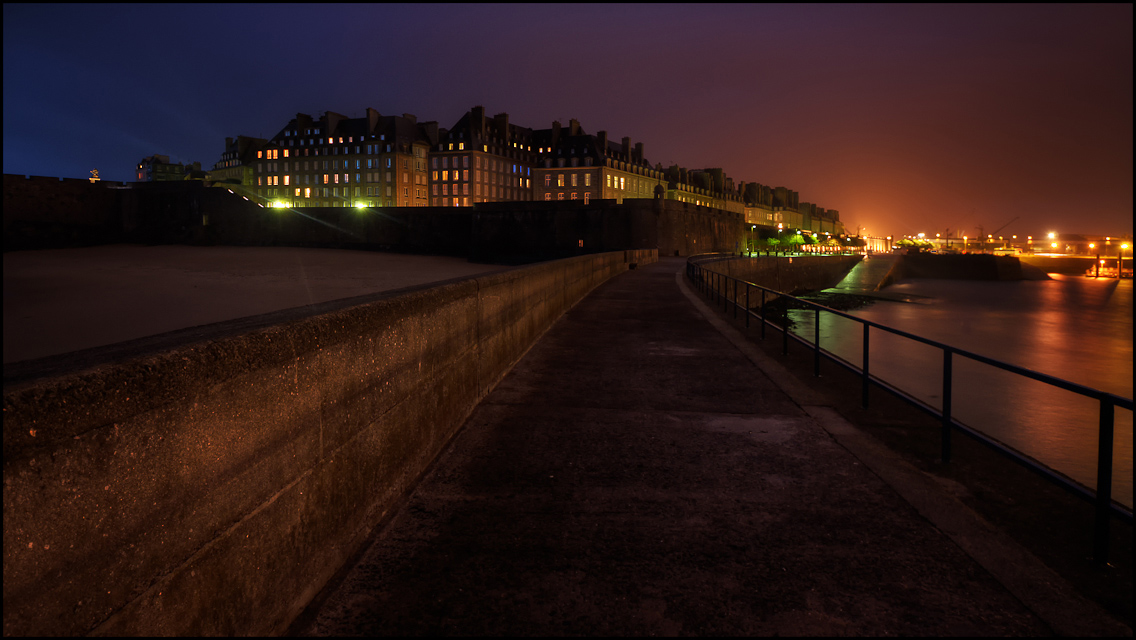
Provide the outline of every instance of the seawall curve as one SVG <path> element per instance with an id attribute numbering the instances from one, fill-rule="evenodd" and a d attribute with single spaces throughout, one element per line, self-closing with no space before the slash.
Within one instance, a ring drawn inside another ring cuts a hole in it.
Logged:
<path id="1" fill-rule="evenodd" d="M 629 268 L 658 260 L 654 249 L 579 256 L 414 290 L 397 296 L 56 377 L 15 384 L 4 389 L 4 629 L 6 635 L 271 635 L 280 633 L 363 542 L 371 530 L 429 465 L 479 402 L 556 319 L 598 285 Z"/>
<path id="2" fill-rule="evenodd" d="M 770 256 L 746 257 L 705 255 L 692 257 L 691 261 L 698 261 L 704 269 L 763 286 L 785 293 L 792 294 L 808 291 L 815 291 L 832 287 L 839 283 L 850 270 L 863 259 L 863 255 Z M 728 298 L 733 296 L 734 290 L 731 286 L 711 282 L 711 286 L 725 287 L 718 293 Z M 744 304 L 743 294 L 739 292 L 737 302 Z"/>

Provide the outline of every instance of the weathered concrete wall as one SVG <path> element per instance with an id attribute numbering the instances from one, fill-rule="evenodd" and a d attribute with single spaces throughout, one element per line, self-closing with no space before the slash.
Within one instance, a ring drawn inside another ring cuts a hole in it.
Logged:
<path id="1" fill-rule="evenodd" d="M 629 267 L 658 259 L 654 250 L 582 256 L 429 287 L 208 342 L 176 346 L 149 356 L 4 389 L 4 635 L 269 635 L 281 632 L 366 538 L 372 528 L 422 473 L 474 408 L 526 350 L 563 313 L 596 286 Z"/>
<path id="2" fill-rule="evenodd" d="M 734 257 L 702 262 L 702 268 L 790 294 L 824 289 L 837 285 L 853 267 L 864 258 L 860 255 L 784 256 Z M 729 284 L 722 294 L 733 297 L 733 286 Z M 739 300 L 744 301 L 744 292 L 739 290 Z"/>

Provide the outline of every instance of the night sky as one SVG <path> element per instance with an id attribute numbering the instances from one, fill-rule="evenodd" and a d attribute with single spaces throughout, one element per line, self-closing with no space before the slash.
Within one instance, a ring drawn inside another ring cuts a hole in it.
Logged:
<path id="1" fill-rule="evenodd" d="M 1131 235 L 1133 223 L 1132 5 L 879 6 L 770 5 L 102 5 L 4 4 L 4 173 L 86 178 L 94 167 L 105 180 L 130 181 L 137 161 L 155 153 L 213 168 L 228 135 L 272 136 L 299 112 L 315 115 L 328 110 L 359 117 L 370 106 L 385 115 L 410 113 L 449 129 L 472 105 L 510 114 L 510 122 L 539 130 L 576 117 L 588 134 L 606 129 L 610 139 L 642 142 L 649 162 L 697 168 L 720 167 L 735 180 L 789 187 L 803 200 L 840 211 L 846 226 L 875 236 L 954 231 L 975 235 L 980 224 L 989 233 L 1018 216 L 1002 234 L 1081 233 Z"/>

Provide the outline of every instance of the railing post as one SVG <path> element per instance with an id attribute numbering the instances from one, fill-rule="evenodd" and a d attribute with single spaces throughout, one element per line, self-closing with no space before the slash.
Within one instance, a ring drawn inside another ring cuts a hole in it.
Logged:
<path id="1" fill-rule="evenodd" d="M 869 330 L 870 326 L 866 322 L 863 326 L 863 347 L 862 370 L 863 375 L 862 386 L 862 404 L 863 408 L 867 408 L 869 404 L 869 387 L 870 383 L 869 364 Z"/>
<path id="2" fill-rule="evenodd" d="M 761 291 L 761 329 L 760 336 L 762 340 L 764 340 L 766 331 L 766 308 L 765 304 L 766 300 L 766 291 L 763 287 Z"/>
<path id="3" fill-rule="evenodd" d="M 750 290 L 750 285 L 748 280 L 745 285 L 745 296 L 746 302 L 745 325 L 747 329 L 750 325 L 750 300 L 749 296 Z"/>
<path id="4" fill-rule="evenodd" d="M 789 320 L 788 315 L 789 303 L 786 298 L 786 302 L 783 315 L 783 323 L 782 327 L 783 341 L 783 355 L 788 355 L 788 330 Z"/>
<path id="5" fill-rule="evenodd" d="M 820 347 L 819 343 L 820 339 L 820 308 L 818 307 L 813 310 L 815 311 L 814 318 L 814 377 L 819 377 L 820 373 Z"/>
<path id="6" fill-rule="evenodd" d="M 942 393 L 942 423 L 941 446 L 941 458 L 943 463 L 949 463 L 951 459 L 951 423 L 952 379 L 952 352 L 949 348 L 944 350 Z"/>
<path id="7" fill-rule="evenodd" d="M 1102 398 L 1100 411 L 1096 498 L 1093 555 L 1096 563 L 1107 564 L 1109 552 L 1113 443 L 1114 404 L 1108 398 Z"/>

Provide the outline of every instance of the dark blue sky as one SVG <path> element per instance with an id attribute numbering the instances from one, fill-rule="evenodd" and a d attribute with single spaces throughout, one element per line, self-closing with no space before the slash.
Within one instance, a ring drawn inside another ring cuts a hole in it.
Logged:
<path id="1" fill-rule="evenodd" d="M 511 122 L 538 129 L 576 117 L 586 130 L 643 143 L 649 161 L 695 168 L 721 167 L 734 179 L 794 188 L 802 200 L 837 209 L 852 231 L 859 225 L 873 235 L 992 230 L 1019 216 L 1003 233 L 1038 234 L 1050 230 L 1117 235 L 1132 232 L 1132 5 L 897 6 L 893 5 L 104 5 L 4 4 L 4 172 L 81 178 L 97 167 L 103 179 L 130 181 L 138 159 L 157 153 L 211 168 L 229 135 L 272 136 L 299 112 L 337 111 L 352 117 L 370 106 L 385 114 L 411 113 L 449 128 L 472 105 L 510 114 Z"/>

